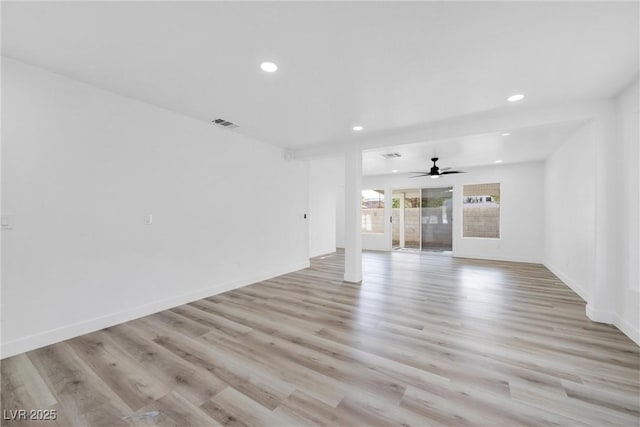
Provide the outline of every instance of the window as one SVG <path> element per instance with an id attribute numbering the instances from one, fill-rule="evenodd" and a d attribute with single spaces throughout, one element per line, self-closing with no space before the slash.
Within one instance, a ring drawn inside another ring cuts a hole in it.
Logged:
<path id="1" fill-rule="evenodd" d="M 370 233 L 384 233 L 384 190 L 362 190 L 362 231 Z"/>
<path id="2" fill-rule="evenodd" d="M 500 238 L 500 183 L 463 185 L 463 237 L 490 238 Z"/>

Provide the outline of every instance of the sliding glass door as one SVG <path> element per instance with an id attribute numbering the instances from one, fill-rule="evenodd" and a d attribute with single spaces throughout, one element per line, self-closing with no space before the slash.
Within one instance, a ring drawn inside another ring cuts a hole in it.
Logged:
<path id="1" fill-rule="evenodd" d="M 420 249 L 420 189 L 401 189 L 399 190 L 394 190 L 392 194 L 392 247 L 395 249 Z"/>
<path id="2" fill-rule="evenodd" d="M 402 249 L 445 252 L 452 250 L 452 187 L 435 189 L 431 188 L 398 189 L 392 192 L 392 249 Z"/>
<path id="3" fill-rule="evenodd" d="M 428 188 L 422 189 L 421 196 L 421 247 L 423 251 L 429 251 L 444 252 L 452 250 L 452 228 L 453 216 L 452 193 L 452 187 L 444 188 Z"/>

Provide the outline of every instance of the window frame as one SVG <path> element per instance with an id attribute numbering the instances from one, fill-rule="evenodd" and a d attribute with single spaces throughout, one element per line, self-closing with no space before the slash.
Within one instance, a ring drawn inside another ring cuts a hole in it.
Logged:
<path id="1" fill-rule="evenodd" d="M 382 207 L 375 208 L 377 209 L 382 209 L 383 213 L 382 214 L 382 231 L 371 231 L 365 230 L 362 224 L 362 219 L 363 221 L 366 209 L 373 209 L 371 208 L 361 208 L 361 226 L 360 230 L 362 234 L 379 235 L 385 235 L 385 214 L 384 214 L 386 207 L 386 188 L 380 188 L 376 189 L 362 188 L 361 191 L 361 196 L 364 191 L 373 191 L 381 194 L 381 198 L 378 201 L 378 203 L 382 203 Z"/>
<path id="2" fill-rule="evenodd" d="M 503 235 L 502 224 L 502 208 L 503 196 L 502 198 L 503 188 L 502 181 L 492 181 L 494 182 L 466 183 L 461 184 L 460 209 L 460 233 L 461 239 L 476 240 L 492 240 L 496 241 L 501 240 Z M 487 237 L 465 236 L 464 233 L 464 224 L 465 220 L 464 215 L 464 187 L 468 185 L 485 185 L 488 184 L 498 184 L 500 191 L 500 196 L 498 222 L 498 237 Z"/>

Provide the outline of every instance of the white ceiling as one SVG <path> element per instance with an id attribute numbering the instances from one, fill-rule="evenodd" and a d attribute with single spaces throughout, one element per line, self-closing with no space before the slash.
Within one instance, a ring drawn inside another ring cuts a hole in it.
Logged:
<path id="1" fill-rule="evenodd" d="M 373 175 L 394 173 L 404 173 L 418 171 L 428 171 L 432 165 L 430 158 L 439 157 L 437 164 L 440 168 L 450 167 L 455 170 L 493 164 L 498 160 L 501 164 L 525 162 L 544 159 L 564 142 L 568 135 L 584 124 L 580 122 L 569 122 L 543 126 L 510 130 L 509 135 L 502 136 L 503 132 L 492 133 L 394 146 L 363 151 L 363 175 Z M 385 158 L 382 154 L 399 153 L 401 158 Z"/>
<path id="2" fill-rule="evenodd" d="M 2 48 L 5 55 L 207 122 L 220 116 L 241 126 L 236 131 L 279 146 L 300 149 L 307 147 L 358 144 L 376 135 L 391 134 L 443 119 L 508 108 L 505 98 L 515 92 L 527 94 L 521 104 L 529 108 L 610 97 L 639 73 L 638 2 L 110 2 L 2 2 Z M 539 141 L 560 130 L 528 129 L 510 139 L 511 145 L 491 134 L 459 140 L 429 142 L 406 150 L 424 161 L 436 150 L 443 159 L 442 166 L 470 166 L 504 157 L 504 161 L 521 161 L 546 155 L 552 142 Z M 374 160 L 376 153 L 366 153 L 365 173 L 385 171 L 391 166 Z M 266 59 L 278 63 L 279 71 L 273 74 L 262 73 L 258 65 Z M 366 128 L 358 134 L 350 129 L 357 123 Z"/>

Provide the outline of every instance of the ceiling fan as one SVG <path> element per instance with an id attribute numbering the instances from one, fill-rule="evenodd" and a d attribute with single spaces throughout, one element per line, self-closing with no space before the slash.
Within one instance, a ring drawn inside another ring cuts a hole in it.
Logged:
<path id="1" fill-rule="evenodd" d="M 425 171 L 417 172 L 410 172 L 415 173 L 420 174 L 409 178 L 413 178 L 425 176 L 428 176 L 432 178 L 438 178 L 443 175 L 450 174 L 463 173 L 467 172 L 448 170 L 451 168 L 443 168 L 442 170 L 435 164 L 439 159 L 438 157 L 434 157 L 430 160 L 434 163 L 429 172 L 423 172 Z"/>

